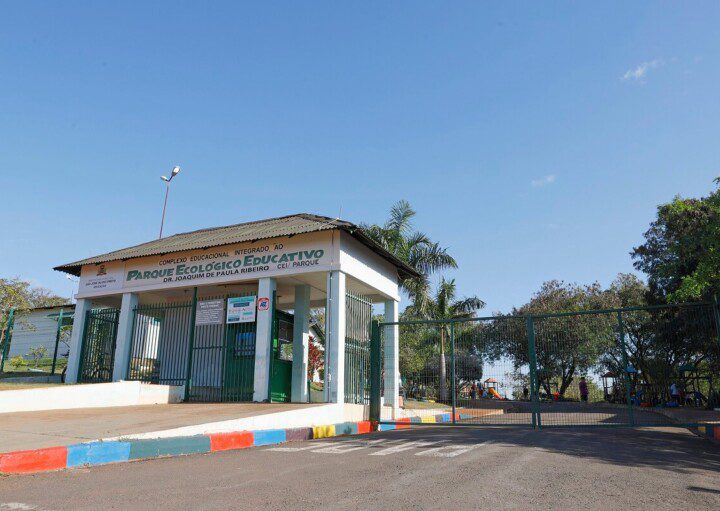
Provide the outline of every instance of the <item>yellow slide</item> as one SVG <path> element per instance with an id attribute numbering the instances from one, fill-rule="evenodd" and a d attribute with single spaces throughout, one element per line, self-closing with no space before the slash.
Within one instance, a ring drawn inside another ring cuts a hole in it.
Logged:
<path id="1" fill-rule="evenodd" d="M 494 388 L 490 387 L 488 390 L 488 392 L 493 398 L 502 400 L 503 399 L 499 394 Z"/>

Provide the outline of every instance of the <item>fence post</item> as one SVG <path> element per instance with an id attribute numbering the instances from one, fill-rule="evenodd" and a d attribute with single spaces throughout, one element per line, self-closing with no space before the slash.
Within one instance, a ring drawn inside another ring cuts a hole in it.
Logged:
<path id="1" fill-rule="evenodd" d="M 192 360 L 194 344 L 196 315 L 197 297 L 197 287 L 193 287 L 193 294 L 190 319 L 190 325 L 187 362 L 186 377 L 184 393 L 184 401 L 187 402 L 189 398 L 189 390 L 191 382 Z"/>
<path id="2" fill-rule="evenodd" d="M 457 392 L 456 369 L 455 341 L 454 322 L 450 322 L 450 327 L 451 355 L 451 368 L 452 390 L 452 423 L 455 424 L 456 422 L 456 406 Z"/>
<path id="3" fill-rule="evenodd" d="M 632 406 L 630 385 L 631 385 L 629 370 L 630 368 L 625 339 L 624 326 L 622 316 L 622 312 L 618 310 L 617 315 L 620 345 L 622 352 L 622 359 L 623 367 L 622 369 L 624 377 L 625 390 L 628 413 L 629 425 L 633 428 L 635 424 L 634 417 L 634 411 Z"/>
<path id="4" fill-rule="evenodd" d="M 53 359 L 51 370 L 51 375 L 55 374 L 58 351 L 63 321 L 63 315 L 64 309 L 61 309 L 58 315 L 58 320 L 57 318 L 58 323 L 56 331 L 56 337 L 54 350 Z"/>
<path id="5" fill-rule="evenodd" d="M 381 365 L 381 346 L 380 325 L 377 320 L 372 320 L 371 325 L 370 360 L 370 409 L 369 417 L 371 422 L 379 422 L 381 418 L 381 380 L 382 376 Z"/>
<path id="6" fill-rule="evenodd" d="M 3 337 L 3 344 L 2 357 L 0 360 L 0 373 L 4 372 L 4 366 L 9 352 L 11 331 L 13 326 L 15 308 L 11 307 L 9 312 L 5 331 L 5 335 Z"/>
<path id="7" fill-rule="evenodd" d="M 542 427 L 540 411 L 539 410 L 539 386 L 537 374 L 537 361 L 534 326 L 534 320 L 533 316 L 528 316 L 526 320 L 530 368 L 530 387 L 531 397 L 532 423 L 533 429 Z"/>

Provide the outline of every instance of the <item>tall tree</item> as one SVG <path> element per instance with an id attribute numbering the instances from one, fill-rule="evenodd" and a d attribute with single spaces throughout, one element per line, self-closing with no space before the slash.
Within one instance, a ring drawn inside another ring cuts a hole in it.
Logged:
<path id="1" fill-rule="evenodd" d="M 417 307 L 412 303 L 403 313 L 404 318 L 422 319 L 440 321 L 438 326 L 440 337 L 439 348 L 439 401 L 447 401 L 447 394 L 446 344 L 450 336 L 448 320 L 467 319 L 474 317 L 477 311 L 484 307 L 485 303 L 476 296 L 467 297 L 462 299 L 457 299 L 457 293 L 455 281 L 441 278 L 434 296 L 428 299 L 423 307 Z M 477 358 L 476 354 L 471 355 Z"/>
<path id="2" fill-rule="evenodd" d="M 444 269 L 457 268 L 457 264 L 454 258 L 448 254 L 447 249 L 434 242 L 425 234 L 414 229 L 413 222 L 416 212 L 406 200 L 400 200 L 391 207 L 390 216 L 383 226 L 362 224 L 362 227 L 371 238 L 391 253 L 417 270 L 421 277 L 404 279 L 401 283 L 401 287 L 407 292 L 411 302 L 417 310 L 423 310 L 429 305 L 430 291 L 429 277 L 435 273 Z"/>
<path id="3" fill-rule="evenodd" d="M 656 218 L 644 235 L 645 243 L 635 248 L 632 253 L 635 267 L 648 275 L 649 287 L 653 301 L 660 303 L 671 301 L 694 300 L 710 297 L 714 294 L 720 293 L 720 189 L 701 199 L 676 197 L 670 202 L 659 206 Z M 715 180 L 716 184 L 720 184 L 720 178 Z"/>
<path id="4" fill-rule="evenodd" d="M 559 394 L 563 396 L 577 375 L 587 371 L 601 363 L 601 356 L 615 345 L 615 317 L 611 315 L 593 314 L 587 315 L 538 318 L 535 322 L 535 333 L 538 380 L 548 395 L 552 393 L 551 385 L 557 381 Z M 583 286 L 553 280 L 544 283 L 541 288 L 528 303 L 519 308 L 514 308 L 508 317 L 561 312 L 574 312 L 608 308 L 616 305 L 614 297 L 603 290 L 599 284 Z M 496 321 L 494 327 L 498 330 L 492 337 L 498 346 L 493 350 L 496 358 L 506 356 L 512 359 L 516 368 L 530 363 L 525 321 L 507 320 Z"/>

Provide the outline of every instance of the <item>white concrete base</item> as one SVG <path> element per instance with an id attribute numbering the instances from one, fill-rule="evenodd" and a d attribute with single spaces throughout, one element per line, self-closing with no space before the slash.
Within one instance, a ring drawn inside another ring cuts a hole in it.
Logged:
<path id="1" fill-rule="evenodd" d="M 122 381 L 110 383 L 71 385 L 33 389 L 28 389 L 0 391 L 0 414 L 5 413 L 35 411 L 67 409 L 109 407 L 177 403 L 181 402 L 184 396 L 184 386 L 152 385 L 134 381 Z"/>

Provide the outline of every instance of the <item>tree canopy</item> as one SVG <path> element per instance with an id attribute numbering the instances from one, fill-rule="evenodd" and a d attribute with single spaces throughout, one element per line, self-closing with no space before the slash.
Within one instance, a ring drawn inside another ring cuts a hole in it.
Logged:
<path id="1" fill-rule="evenodd" d="M 4 331 L 6 325 L 8 312 L 13 307 L 17 310 L 21 310 L 40 307 L 69 304 L 67 299 L 56 295 L 45 288 L 34 286 L 29 282 L 16 278 L 0 278 L 0 331 Z"/>
<path id="2" fill-rule="evenodd" d="M 407 293 L 413 306 L 418 310 L 423 310 L 428 305 L 430 296 L 430 287 L 429 277 L 435 273 L 446 269 L 457 268 L 457 263 L 444 247 L 433 241 L 425 234 L 414 229 L 413 222 L 416 212 L 406 200 L 400 200 L 392 206 L 388 220 L 382 226 L 374 224 L 362 224 L 361 226 L 372 239 L 394 255 L 415 269 L 422 275 L 418 278 L 406 278 L 401 282 L 401 286 Z"/>
<path id="3" fill-rule="evenodd" d="M 671 202 L 658 206 L 657 216 L 644 235 L 646 242 L 632 250 L 635 268 L 648 275 L 649 290 L 652 300 L 657 303 L 705 299 L 720 293 L 720 188 L 700 199 L 675 197 Z M 720 185 L 720 179 L 716 179 L 715 183 Z"/>

